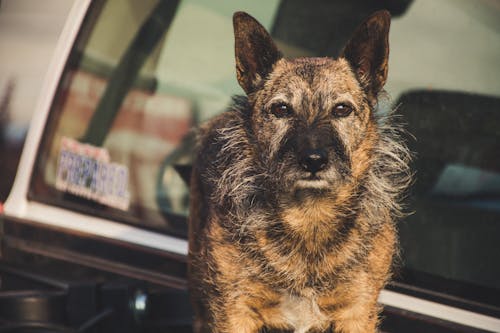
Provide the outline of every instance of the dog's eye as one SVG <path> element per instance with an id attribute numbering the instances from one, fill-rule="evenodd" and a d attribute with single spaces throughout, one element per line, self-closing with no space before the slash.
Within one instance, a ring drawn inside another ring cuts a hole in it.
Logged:
<path id="1" fill-rule="evenodd" d="M 271 113 L 278 118 L 290 117 L 292 114 L 292 108 L 287 105 L 282 103 L 278 103 L 271 106 Z"/>
<path id="2" fill-rule="evenodd" d="M 352 105 L 345 103 L 340 103 L 336 105 L 335 105 L 332 110 L 332 115 L 335 117 L 347 117 L 353 110 L 353 109 Z"/>

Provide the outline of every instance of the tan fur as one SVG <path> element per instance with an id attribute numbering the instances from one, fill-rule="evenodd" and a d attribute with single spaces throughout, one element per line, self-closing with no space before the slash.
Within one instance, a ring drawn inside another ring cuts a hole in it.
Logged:
<path id="1" fill-rule="evenodd" d="M 408 151 L 398 138 L 397 131 L 390 119 L 375 114 L 376 96 L 386 80 L 388 47 L 388 14 L 380 12 L 369 18 L 346 47 L 345 56 L 338 59 L 320 58 L 283 59 L 267 33 L 254 19 L 243 13 L 235 14 L 237 77 L 248 98 L 235 100 L 233 108 L 201 126 L 191 185 L 191 207 L 189 231 L 189 271 L 191 292 L 196 315 L 194 332 L 232 333 L 256 333 L 264 329 L 298 332 L 374 333 L 378 329 L 379 317 L 378 294 L 390 277 L 391 264 L 398 247 L 394 220 L 400 213 L 400 197 L 410 180 Z M 304 159 L 311 151 L 323 154 L 326 162 L 320 165 Z M 342 117 L 331 112 L 340 104 L 352 107 L 352 112 Z M 273 113 L 277 104 L 286 106 L 289 113 Z M 365 35 L 368 28 L 374 30 L 373 34 Z M 374 35 L 376 43 L 366 37 Z"/>

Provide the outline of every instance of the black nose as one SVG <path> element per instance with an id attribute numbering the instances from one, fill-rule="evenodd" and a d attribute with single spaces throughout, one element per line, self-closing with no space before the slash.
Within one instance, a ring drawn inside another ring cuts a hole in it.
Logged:
<path id="1" fill-rule="evenodd" d="M 302 167 L 307 171 L 314 173 L 323 170 L 326 166 L 328 162 L 328 158 L 327 154 L 324 150 L 320 149 L 306 149 L 302 154 L 300 162 Z"/>

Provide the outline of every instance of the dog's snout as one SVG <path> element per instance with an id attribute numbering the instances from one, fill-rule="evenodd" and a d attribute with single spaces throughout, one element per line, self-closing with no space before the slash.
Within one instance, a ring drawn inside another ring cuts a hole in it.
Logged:
<path id="1" fill-rule="evenodd" d="M 315 173 L 324 169 L 328 162 L 328 158 L 327 154 L 324 150 L 320 149 L 308 149 L 303 152 L 300 162 L 305 171 L 306 170 L 314 174 Z"/>

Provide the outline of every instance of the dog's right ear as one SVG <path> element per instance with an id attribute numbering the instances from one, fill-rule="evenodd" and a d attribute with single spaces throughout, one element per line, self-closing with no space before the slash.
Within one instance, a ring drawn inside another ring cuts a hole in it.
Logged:
<path id="1" fill-rule="evenodd" d="M 252 94 L 272 70 L 273 66 L 282 56 L 269 34 L 262 25 L 251 16 L 243 12 L 236 12 L 233 16 L 233 22 L 235 38 L 235 51 L 237 79 L 240 85 L 247 94 Z"/>

